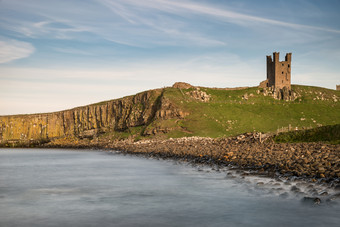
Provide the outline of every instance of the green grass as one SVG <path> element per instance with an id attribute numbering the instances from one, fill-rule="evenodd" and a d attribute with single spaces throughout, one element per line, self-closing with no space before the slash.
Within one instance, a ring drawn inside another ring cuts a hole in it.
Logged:
<path id="1" fill-rule="evenodd" d="M 194 99 L 188 94 L 192 89 L 182 89 L 182 93 L 179 89 L 171 88 L 167 88 L 164 93 L 164 97 L 171 101 L 176 107 L 190 113 L 186 118 L 176 123 L 190 133 L 186 133 L 180 130 L 169 133 L 169 137 L 196 136 L 219 137 L 231 136 L 247 132 L 258 131 L 265 132 L 275 132 L 279 129 L 288 127 L 300 129 L 313 128 L 323 125 L 332 125 L 340 123 L 340 102 L 334 102 L 332 96 L 340 97 L 340 92 L 333 90 L 323 88 L 294 85 L 292 88 L 301 96 L 294 101 L 290 101 L 276 100 L 269 96 L 265 96 L 261 93 L 257 94 L 260 89 L 256 87 L 239 90 L 222 90 L 207 88 L 199 88 L 211 96 L 211 100 L 205 103 Z M 243 94 L 248 94 L 248 100 L 242 99 Z M 157 126 L 162 126 L 162 122 L 157 122 Z"/>
<path id="2" fill-rule="evenodd" d="M 328 142 L 332 144 L 340 144 L 340 123 L 335 125 L 324 126 L 320 127 L 306 130 L 292 131 L 291 132 L 281 133 L 274 137 L 274 141 L 279 142 L 320 142 L 318 141 Z"/>
<path id="3" fill-rule="evenodd" d="M 208 88 L 200 88 L 200 91 L 204 91 L 211 96 L 210 102 L 202 102 L 193 98 L 189 93 L 196 88 L 185 89 L 169 88 L 164 88 L 162 98 L 159 90 L 157 94 L 152 96 L 152 101 L 164 99 L 171 103 L 172 107 L 180 110 L 189 113 L 184 119 L 161 119 L 157 118 L 145 125 L 130 128 L 122 132 L 115 131 L 107 133 L 102 136 L 107 136 L 113 139 L 121 139 L 133 137 L 137 140 L 150 137 L 169 138 L 174 138 L 187 136 L 222 137 L 232 136 L 248 132 L 256 131 L 266 133 L 275 133 L 283 128 L 298 129 L 317 128 L 321 126 L 340 124 L 340 91 L 317 87 L 293 85 L 291 89 L 298 94 L 298 98 L 293 101 L 276 100 L 270 96 L 264 96 L 261 89 L 257 87 L 252 87 L 239 90 L 227 90 Z M 157 135 L 149 134 L 155 129 L 167 129 L 165 134 L 161 133 Z M 141 110 L 146 108 L 140 104 L 136 103 Z M 248 97 L 246 101 L 243 97 L 246 93 Z M 286 141 L 294 141 L 293 137 Z M 331 129 L 326 126 L 325 130 Z M 333 101 L 335 96 L 337 102 Z M 317 140 L 313 137 L 312 141 Z"/>

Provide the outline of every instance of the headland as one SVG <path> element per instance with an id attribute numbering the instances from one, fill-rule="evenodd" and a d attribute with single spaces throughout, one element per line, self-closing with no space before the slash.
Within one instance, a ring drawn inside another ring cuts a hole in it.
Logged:
<path id="1" fill-rule="evenodd" d="M 316 87 L 293 85 L 288 95 L 278 96 L 273 88 L 247 87 L 232 89 L 198 87 L 179 82 L 170 87 L 146 91 L 135 95 L 53 113 L 25 115 L 0 116 L 0 144 L 4 147 L 61 147 L 107 149 L 162 158 L 170 158 L 211 165 L 228 166 L 250 170 L 257 174 L 275 175 L 304 178 L 311 181 L 321 181 L 336 185 L 340 178 L 340 101 L 339 91 Z"/>

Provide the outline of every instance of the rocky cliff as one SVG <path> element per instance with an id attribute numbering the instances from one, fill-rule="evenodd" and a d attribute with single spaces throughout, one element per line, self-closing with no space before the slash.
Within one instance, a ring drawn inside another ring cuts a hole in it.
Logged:
<path id="1" fill-rule="evenodd" d="M 0 144 L 11 143 L 39 143 L 46 142 L 52 139 L 64 137 L 91 138 L 99 134 L 111 131 L 123 131 L 131 127 L 142 126 L 146 126 L 154 119 L 160 118 L 163 119 L 174 117 L 179 117 L 184 114 L 179 110 L 175 109 L 168 101 L 163 98 L 163 89 L 157 89 L 144 92 L 134 95 L 115 100 L 99 103 L 58 112 L 51 113 L 24 115 L 0 116 Z"/>

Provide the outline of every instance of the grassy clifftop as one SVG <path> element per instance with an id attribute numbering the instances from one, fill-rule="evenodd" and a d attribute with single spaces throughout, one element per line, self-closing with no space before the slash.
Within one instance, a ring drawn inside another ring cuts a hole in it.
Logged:
<path id="1" fill-rule="evenodd" d="M 282 131 L 290 129 L 298 129 L 315 128 L 320 126 L 340 124 L 340 91 L 316 87 L 292 85 L 292 101 L 274 99 L 270 90 L 256 87 L 237 89 L 224 89 L 187 86 L 183 88 L 173 87 L 147 91 L 131 96 L 116 100 L 112 100 L 72 109 L 55 113 L 30 115 L 8 116 L 0 116 L 0 144 L 9 141 L 26 141 L 37 140 L 45 141 L 62 138 L 83 139 L 107 138 L 109 140 L 129 138 L 136 140 L 147 138 L 164 138 L 191 136 L 216 137 L 224 137 L 236 135 L 247 132 L 259 131 L 264 133 Z"/>
<path id="2" fill-rule="evenodd" d="M 293 101 L 276 100 L 261 89 L 256 87 L 237 90 L 228 90 L 208 88 L 191 88 L 185 89 L 171 88 L 167 88 L 164 92 L 163 96 L 189 115 L 182 119 L 156 120 L 149 127 L 171 127 L 175 129 L 168 133 L 168 137 L 196 136 L 219 137 L 236 135 L 246 132 L 258 131 L 265 132 L 275 132 L 279 130 L 312 128 L 324 125 L 340 124 L 340 92 L 333 90 L 315 87 L 303 86 L 296 85 L 291 87 L 297 98 Z M 204 101 L 197 93 L 201 93 L 210 100 Z"/>

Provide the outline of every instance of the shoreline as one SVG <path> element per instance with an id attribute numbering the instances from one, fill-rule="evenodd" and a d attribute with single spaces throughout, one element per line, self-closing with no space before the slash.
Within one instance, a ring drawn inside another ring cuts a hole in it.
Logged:
<path id="1" fill-rule="evenodd" d="M 211 166 L 217 169 L 225 167 L 229 167 L 246 171 L 250 174 L 275 178 L 282 177 L 296 179 L 302 179 L 308 182 L 326 183 L 332 187 L 339 187 L 340 183 L 340 146 L 323 143 L 275 143 L 271 136 L 262 135 L 259 133 L 246 133 L 235 137 L 223 138 L 216 139 L 203 137 L 186 137 L 174 139 L 160 140 L 146 140 L 134 142 L 129 140 L 119 141 L 112 141 L 102 140 L 98 138 L 90 141 L 78 140 L 74 141 L 58 140 L 38 146 L 45 148 L 61 148 L 94 149 L 113 150 L 121 153 L 139 155 L 146 157 L 165 159 L 179 160 L 194 164 L 201 164 Z"/>
<path id="2" fill-rule="evenodd" d="M 295 198 L 306 204 L 315 205 L 322 203 L 334 204 L 339 202 L 340 196 L 340 178 L 338 177 L 340 162 L 339 163 L 340 146 L 321 143 L 275 143 L 272 136 L 268 136 L 257 133 L 247 133 L 234 137 L 214 139 L 202 137 L 187 137 L 164 140 L 146 140 L 135 142 L 130 140 L 118 141 L 109 141 L 97 138 L 90 140 L 78 140 L 72 141 L 65 139 L 57 140 L 35 147 L 40 148 L 74 149 L 80 152 L 85 149 L 103 151 L 111 154 L 126 155 L 159 160 L 167 160 L 176 163 L 189 165 L 198 171 L 224 173 L 226 179 L 232 179 L 238 182 L 247 184 L 251 190 L 261 189 L 263 193 L 272 194 L 284 198 Z M 301 163 L 310 168 L 300 170 Z M 332 173 L 336 174 L 332 178 Z"/>

